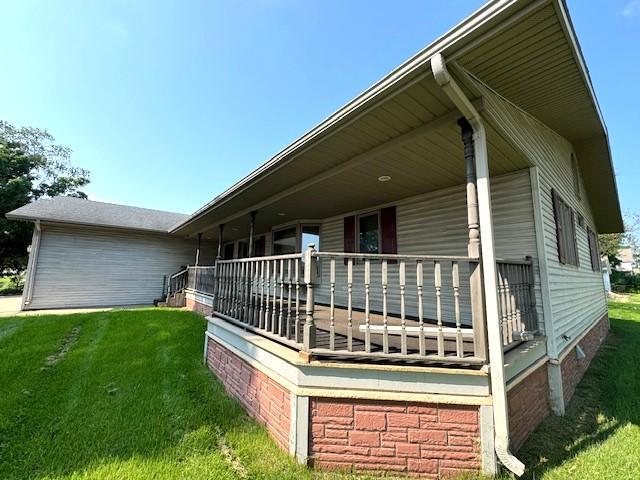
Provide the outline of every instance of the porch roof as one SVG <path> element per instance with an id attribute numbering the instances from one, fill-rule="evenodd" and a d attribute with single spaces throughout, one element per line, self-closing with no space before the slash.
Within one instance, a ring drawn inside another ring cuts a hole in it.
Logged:
<path id="1" fill-rule="evenodd" d="M 201 232 L 213 238 L 218 224 L 225 223 L 238 231 L 246 228 L 246 214 L 258 208 L 258 228 L 303 218 L 319 218 L 338 214 L 345 204 L 354 210 L 463 182 L 464 176 L 462 150 L 455 121 L 459 113 L 436 86 L 430 71 L 430 58 L 440 52 L 448 60 L 454 60 L 507 99 L 530 113 L 565 137 L 574 145 L 584 177 L 586 190 L 599 232 L 621 231 L 622 222 L 606 129 L 564 0 L 495 0 L 487 3 L 466 19 L 240 181 L 171 229 L 172 234 L 191 235 Z M 528 166 L 526 162 L 497 132 L 489 131 L 489 155 L 492 174 L 503 173 Z M 392 181 L 382 185 L 377 178 L 382 175 L 391 175 Z"/>

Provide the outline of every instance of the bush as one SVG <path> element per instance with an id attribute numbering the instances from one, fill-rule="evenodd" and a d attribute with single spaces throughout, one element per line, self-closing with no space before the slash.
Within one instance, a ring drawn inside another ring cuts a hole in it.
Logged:
<path id="1" fill-rule="evenodd" d="M 611 281 L 612 291 L 618 293 L 640 293 L 640 274 L 634 274 L 623 272 L 613 271 L 611 275 Z"/>
<path id="2" fill-rule="evenodd" d="M 5 276 L 0 277 L 0 296 L 14 295 L 18 295 L 22 293 L 24 284 L 24 275 L 20 274 L 15 274 L 17 275 Z"/>

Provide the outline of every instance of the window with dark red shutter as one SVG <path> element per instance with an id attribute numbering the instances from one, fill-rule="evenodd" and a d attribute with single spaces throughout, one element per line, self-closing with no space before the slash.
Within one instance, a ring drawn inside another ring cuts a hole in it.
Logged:
<path id="1" fill-rule="evenodd" d="M 381 209 L 380 213 L 381 233 L 381 253 L 392 254 L 397 254 L 397 244 L 396 221 L 396 206 L 392 206 Z"/>
<path id="2" fill-rule="evenodd" d="M 556 229 L 556 235 L 559 263 L 577 266 L 579 265 L 579 259 L 577 246 L 575 213 L 571 207 L 567 205 L 557 192 L 553 189 L 551 190 Z"/>
<path id="3" fill-rule="evenodd" d="M 600 255 L 597 236 L 595 232 L 588 227 L 587 226 L 587 231 L 592 271 L 601 271 L 601 266 Z"/>

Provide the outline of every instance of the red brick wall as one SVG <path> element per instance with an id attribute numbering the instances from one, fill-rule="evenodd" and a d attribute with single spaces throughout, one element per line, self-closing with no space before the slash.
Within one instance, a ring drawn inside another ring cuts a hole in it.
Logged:
<path id="1" fill-rule="evenodd" d="M 609 325 L 608 315 L 604 315 L 600 320 L 584 337 L 578 344 L 586 354 L 585 358 L 578 360 L 574 348 L 566 356 L 561 363 L 561 367 L 563 387 L 563 393 L 565 405 L 569 403 L 574 393 L 577 386 L 591 362 L 597 351 L 608 335 Z"/>
<path id="2" fill-rule="evenodd" d="M 213 312 L 213 307 L 208 305 L 203 304 L 196 301 L 187 297 L 186 300 L 186 308 L 190 310 L 205 316 L 210 316 Z"/>
<path id="3" fill-rule="evenodd" d="M 227 392 L 238 400 L 246 409 L 248 414 L 266 426 L 272 436 L 283 449 L 288 450 L 289 446 L 290 417 L 291 413 L 290 392 L 279 384 L 212 339 L 208 337 L 207 352 L 207 364 L 216 374 L 225 386 Z"/>
<path id="4" fill-rule="evenodd" d="M 479 411 L 478 406 L 467 406 L 424 404 L 400 402 L 383 402 L 354 399 L 335 399 L 313 398 L 310 405 L 310 431 L 309 454 L 314 466 L 327 469 L 370 471 L 389 471 L 428 478 L 444 477 L 465 472 L 476 472 L 481 469 L 480 450 Z"/>
<path id="5" fill-rule="evenodd" d="M 508 404 L 511 447 L 515 452 L 522 446 L 528 437 L 535 429 L 551 412 L 549 401 L 549 387 L 547 369 L 547 364 L 544 364 L 514 386 L 507 394 Z"/>

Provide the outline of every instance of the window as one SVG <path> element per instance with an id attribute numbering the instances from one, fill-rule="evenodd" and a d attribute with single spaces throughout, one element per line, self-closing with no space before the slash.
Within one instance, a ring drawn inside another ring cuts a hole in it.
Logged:
<path id="1" fill-rule="evenodd" d="M 396 206 L 384 207 L 378 211 L 360 215 L 361 216 L 349 216 L 344 218 L 344 241 L 343 248 L 345 253 L 349 253 L 353 252 L 373 254 L 397 254 L 396 211 Z"/>
<path id="2" fill-rule="evenodd" d="M 581 199 L 580 182 L 580 175 L 578 163 L 575 155 L 572 152 L 571 157 L 571 166 L 573 175 L 574 187 L 575 194 L 577 199 L 579 200 Z"/>
<path id="3" fill-rule="evenodd" d="M 555 218 L 558 255 L 560 263 L 570 265 L 578 266 L 579 262 L 576 238 L 575 215 L 574 211 L 564 201 L 555 190 L 552 190 L 552 197 L 554 214 Z"/>
<path id="4" fill-rule="evenodd" d="M 249 255 L 249 248 L 248 241 L 239 241 L 238 244 L 238 258 L 247 258 Z"/>
<path id="5" fill-rule="evenodd" d="M 264 235 L 257 237 L 255 241 L 254 248 L 253 256 L 258 257 L 260 257 L 265 256 L 266 244 L 266 240 Z"/>
<path id="6" fill-rule="evenodd" d="M 601 266 L 600 255 L 597 236 L 594 231 L 587 227 L 587 232 L 591 262 L 591 266 L 593 271 L 601 271 Z"/>
<path id="7" fill-rule="evenodd" d="M 379 225 L 379 217 L 378 212 L 371 214 L 363 215 L 358 217 L 358 251 L 361 253 L 366 253 L 375 254 L 379 253 L 379 242 L 380 238 Z"/>
<path id="8" fill-rule="evenodd" d="M 273 255 L 279 255 L 296 253 L 297 239 L 297 228 L 296 226 L 273 232 Z"/>
<path id="9" fill-rule="evenodd" d="M 302 252 L 306 250 L 309 244 L 314 244 L 316 250 L 320 250 L 320 227 L 312 225 L 301 225 L 301 240 L 300 251 Z"/>

